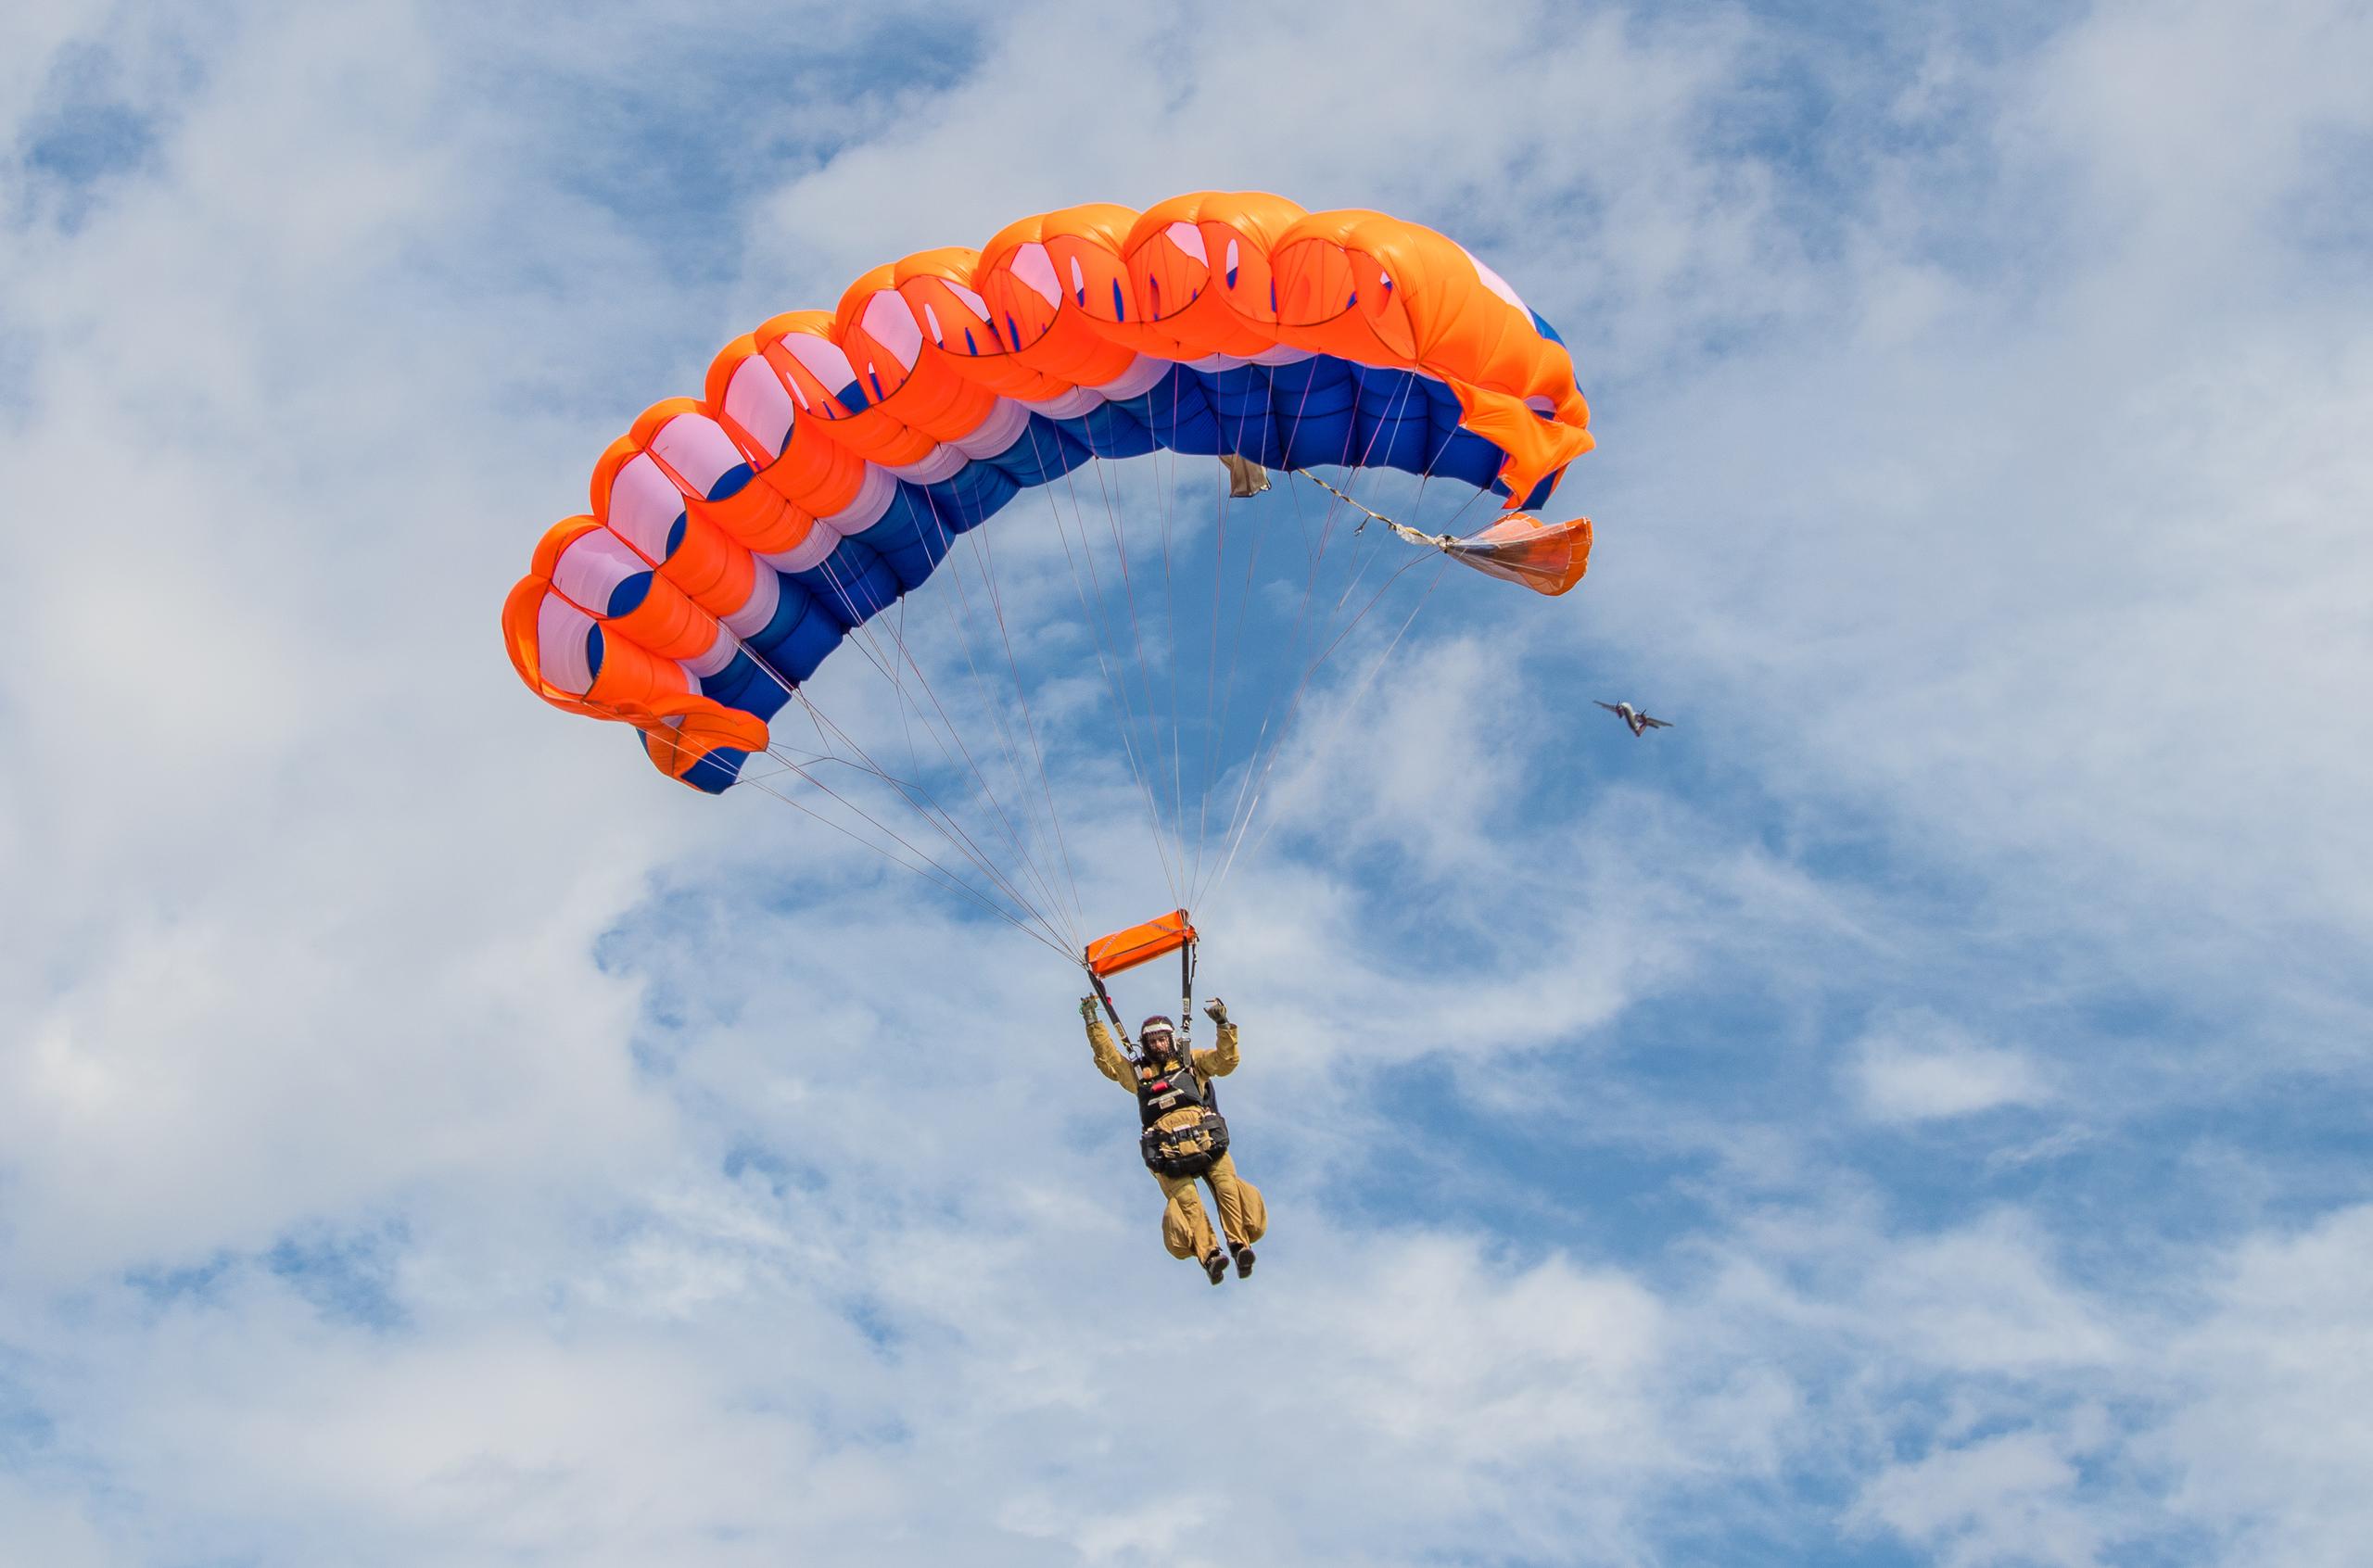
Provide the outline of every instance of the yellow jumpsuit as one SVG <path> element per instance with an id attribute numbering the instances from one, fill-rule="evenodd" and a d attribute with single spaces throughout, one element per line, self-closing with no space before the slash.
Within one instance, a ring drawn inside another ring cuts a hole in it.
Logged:
<path id="1" fill-rule="evenodd" d="M 1174 1257 L 1184 1259 L 1206 1258 L 1218 1248 L 1193 1178 L 1163 1176 L 1152 1171 L 1166 1198 L 1161 1232 L 1165 1246 Z M 1262 1240 L 1266 1229 L 1265 1203 L 1258 1188 L 1237 1174 L 1231 1155 L 1222 1154 L 1204 1176 L 1218 1206 L 1222 1228 L 1232 1249 Z M 1085 1026 L 1096 1064 L 1102 1074 L 1136 1096 L 1138 1069 L 1117 1046 L 1101 1018 L 1090 1018 Z M 1237 1031 L 1234 1022 L 1219 1023 L 1217 1047 L 1192 1050 L 1192 1066 L 1206 1080 L 1232 1073 L 1239 1063 Z M 1199 1109 L 1188 1106 L 1161 1118 L 1154 1125 L 1168 1130 L 1194 1124 L 1201 1115 Z"/>

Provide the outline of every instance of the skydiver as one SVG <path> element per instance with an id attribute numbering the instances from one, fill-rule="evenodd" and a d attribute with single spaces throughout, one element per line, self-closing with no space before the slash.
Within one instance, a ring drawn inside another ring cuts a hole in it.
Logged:
<path id="1" fill-rule="evenodd" d="M 1136 1095 L 1141 1119 L 1140 1153 L 1166 1198 L 1161 1233 L 1166 1249 L 1176 1258 L 1199 1260 L 1214 1286 L 1223 1281 L 1231 1257 L 1238 1278 L 1249 1277 L 1256 1259 L 1253 1246 L 1266 1233 L 1265 1201 L 1257 1188 L 1237 1175 L 1229 1152 L 1226 1124 L 1218 1112 L 1212 1080 L 1234 1072 L 1239 1061 L 1237 1031 L 1222 1000 L 1212 997 L 1203 1010 L 1218 1028 L 1214 1048 L 1180 1050 L 1171 1018 L 1157 1014 L 1141 1023 L 1135 1058 L 1119 1049 L 1099 1014 L 1097 997 L 1087 996 L 1079 1005 L 1095 1062 L 1103 1075 Z M 1227 1251 L 1224 1254 L 1196 1190 L 1198 1178 L 1208 1183 L 1218 1208 Z"/>
<path id="2" fill-rule="evenodd" d="M 1595 704 L 1618 716 L 1630 728 L 1635 738 L 1643 734 L 1649 728 L 1672 727 L 1669 722 L 1650 716 L 1635 709 L 1627 702 L 1612 704 L 1597 701 Z"/>

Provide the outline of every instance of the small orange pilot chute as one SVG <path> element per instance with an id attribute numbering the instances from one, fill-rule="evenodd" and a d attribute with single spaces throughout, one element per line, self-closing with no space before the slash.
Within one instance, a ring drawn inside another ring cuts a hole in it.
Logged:
<path id="1" fill-rule="evenodd" d="M 1353 532 L 1357 533 L 1375 521 L 1408 542 L 1438 549 L 1465 565 L 1555 598 L 1571 589 L 1586 573 L 1593 538 L 1593 525 L 1587 517 L 1550 524 L 1520 512 L 1512 512 L 1478 532 L 1462 538 L 1449 534 L 1428 535 L 1375 511 L 1306 468 L 1296 471 L 1366 517 Z"/>
<path id="2" fill-rule="evenodd" d="M 1553 597 L 1564 594 L 1576 585 L 1586 572 L 1593 537 L 1592 524 L 1585 517 L 1559 523 L 1545 523 L 1521 512 L 1501 519 L 1477 534 L 1437 546 L 1464 564 Z"/>
<path id="3" fill-rule="evenodd" d="M 1183 907 L 1144 923 L 1106 935 L 1088 943 L 1084 954 L 1086 968 L 1098 979 L 1108 978 L 1195 943 L 1199 938 Z"/>

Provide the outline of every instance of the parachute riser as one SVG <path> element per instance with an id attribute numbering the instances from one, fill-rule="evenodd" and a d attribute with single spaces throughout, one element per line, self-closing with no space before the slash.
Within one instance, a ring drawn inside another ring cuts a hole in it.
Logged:
<path id="1" fill-rule="evenodd" d="M 1190 940 L 1181 947 L 1181 1002 L 1177 1019 L 1176 1033 L 1183 1057 L 1190 1043 L 1193 1008 L 1194 976 L 1197 943 Z"/>
<path id="2" fill-rule="evenodd" d="M 1087 967 L 1093 989 L 1123 1047 L 1134 1056 L 1138 1050 L 1137 1044 L 1125 1027 L 1105 984 L 1103 977 L 1092 967 Z"/>

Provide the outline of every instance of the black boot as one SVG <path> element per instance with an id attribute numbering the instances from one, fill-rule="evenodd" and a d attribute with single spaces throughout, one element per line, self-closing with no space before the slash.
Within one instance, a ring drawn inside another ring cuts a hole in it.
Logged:
<path id="1" fill-rule="evenodd" d="M 1248 1277 L 1252 1271 L 1257 1257 L 1251 1245 L 1245 1245 L 1232 1247 L 1237 1276 L 1240 1279 Z"/>
<path id="2" fill-rule="evenodd" d="M 1202 1261 L 1212 1284 L 1216 1285 L 1222 1282 L 1225 1276 L 1227 1262 L 1225 1255 L 1216 1249 Z"/>

